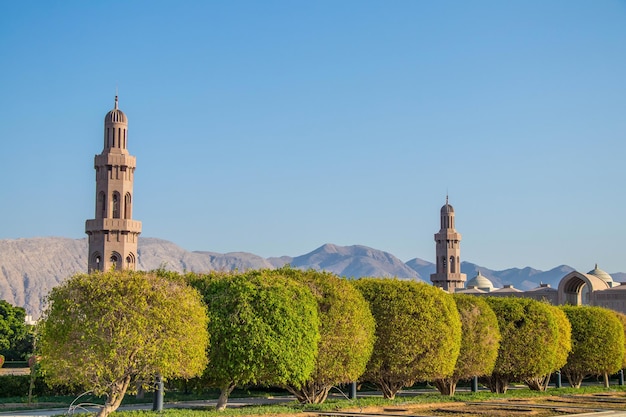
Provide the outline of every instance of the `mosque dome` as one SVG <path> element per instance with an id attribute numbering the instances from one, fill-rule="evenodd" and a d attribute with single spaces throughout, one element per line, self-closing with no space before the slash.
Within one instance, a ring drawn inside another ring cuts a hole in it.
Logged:
<path id="1" fill-rule="evenodd" d="M 604 281 L 611 286 L 612 286 L 613 282 L 613 280 L 611 276 L 606 272 L 598 268 L 598 265 L 596 264 L 594 269 L 588 272 L 587 274 L 592 275 Z"/>
<path id="2" fill-rule="evenodd" d="M 441 213 L 442 215 L 454 213 L 454 209 L 453 208 L 448 202 L 448 196 L 446 196 L 446 203 L 441 209 Z"/>
<path id="3" fill-rule="evenodd" d="M 478 271 L 478 274 L 473 278 L 468 281 L 465 288 L 475 287 L 482 290 L 487 291 L 492 291 L 494 288 L 493 283 L 489 279 L 482 275 L 480 271 Z"/>
<path id="4" fill-rule="evenodd" d="M 450 204 L 446 203 L 441 209 L 441 214 L 447 214 L 454 213 L 454 209 L 453 208 Z"/>
<path id="5" fill-rule="evenodd" d="M 127 118 L 125 114 L 118 108 L 118 98 L 119 97 L 115 96 L 115 105 L 114 109 L 108 112 L 105 117 L 105 124 L 109 124 L 113 123 L 120 124 L 127 124 Z"/>

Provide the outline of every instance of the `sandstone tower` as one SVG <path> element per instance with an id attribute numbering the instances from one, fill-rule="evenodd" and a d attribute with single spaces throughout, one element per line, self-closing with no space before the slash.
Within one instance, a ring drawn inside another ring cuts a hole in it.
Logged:
<path id="1" fill-rule="evenodd" d="M 141 222 L 132 219 L 133 183 L 136 162 L 136 158 L 128 153 L 127 146 L 127 136 L 128 124 L 126 115 L 118 108 L 118 97 L 115 95 L 115 108 L 106 114 L 104 125 L 104 144 L 102 152 L 94 157 L 94 167 L 96 171 L 96 193 L 95 218 L 86 221 L 85 231 L 88 236 L 89 247 L 88 258 L 88 271 L 116 269 L 136 269 L 138 235 L 141 233 Z"/>
<path id="2" fill-rule="evenodd" d="M 455 215 L 453 207 L 448 204 L 448 198 L 446 195 L 446 203 L 441 209 L 440 214 L 441 224 L 439 232 L 434 235 L 436 243 L 436 273 L 431 275 L 431 280 L 434 286 L 440 287 L 449 292 L 455 292 L 456 289 L 462 289 L 466 280 L 466 274 L 462 274 L 460 270 L 460 248 L 461 234 L 456 231 L 454 227 Z"/>

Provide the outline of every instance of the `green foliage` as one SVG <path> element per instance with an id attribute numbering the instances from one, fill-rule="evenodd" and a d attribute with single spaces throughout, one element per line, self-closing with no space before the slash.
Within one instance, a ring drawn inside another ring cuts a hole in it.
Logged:
<path id="1" fill-rule="evenodd" d="M 308 286 L 317 300 L 321 337 L 314 370 L 310 378 L 300 387 L 289 387 L 290 391 L 303 403 L 319 403 L 324 402 L 332 386 L 357 380 L 363 373 L 372 353 L 374 341 L 375 323 L 368 304 L 358 290 L 350 282 L 331 273 L 312 270 L 305 271 L 284 267 L 270 273 L 288 276 Z"/>
<path id="2" fill-rule="evenodd" d="M 494 368 L 500 343 L 500 334 L 497 317 L 487 302 L 482 298 L 465 294 L 453 294 L 460 317 L 462 326 L 462 336 L 460 353 L 452 375 L 447 378 L 438 379 L 435 383 L 441 394 L 454 395 L 456 386 L 459 380 L 491 374 Z"/>
<path id="3" fill-rule="evenodd" d="M 380 387 L 386 398 L 394 398 L 398 390 L 405 386 L 409 386 L 418 380 L 431 380 L 448 377 L 453 373 L 455 363 L 459 355 L 461 340 L 461 324 L 456 305 L 451 295 L 433 286 L 413 281 L 402 281 L 395 279 L 382 279 L 369 278 L 356 280 L 354 284 L 361 292 L 369 303 L 376 322 L 376 340 L 373 353 L 362 379 L 374 382 Z"/>
<path id="4" fill-rule="evenodd" d="M 23 360 L 28 354 L 32 353 L 32 326 L 25 324 L 25 310 L 20 307 L 13 306 L 5 300 L 0 300 L 0 354 L 4 356 L 6 360 L 12 361 Z"/>
<path id="5" fill-rule="evenodd" d="M 558 346 L 552 366 L 551 372 L 554 372 L 562 368 L 567 363 L 567 359 L 572 349 L 572 338 L 571 340 L 572 330 L 570 322 L 567 316 L 563 310 L 556 306 L 548 305 L 557 320 L 558 332 Z"/>
<path id="6" fill-rule="evenodd" d="M 626 314 L 620 312 L 614 311 L 614 313 L 618 319 L 619 319 L 622 324 L 623 329 L 624 327 L 625 337 L 625 344 L 626 342 Z M 626 345 L 625 348 L 625 354 L 624 354 L 621 368 L 623 369 L 626 368 Z"/>
<path id="7" fill-rule="evenodd" d="M 314 369 L 318 342 L 320 338 L 316 300 L 309 289 L 281 273 L 263 270 L 231 274 L 213 273 L 205 275 L 186 274 L 186 277 L 191 285 L 198 289 L 203 296 L 210 315 L 209 330 L 213 340 L 209 353 L 210 366 L 204 376 L 209 383 L 223 391 L 217 408 L 224 408 L 227 397 L 235 386 L 251 384 L 301 387 L 307 380 Z"/>
<path id="8" fill-rule="evenodd" d="M 0 398 L 20 397 L 25 400 L 29 391 L 30 381 L 31 377 L 28 375 L 0 375 Z M 35 377 L 33 394 L 37 396 L 52 396 L 69 395 L 74 394 L 74 391 L 65 386 L 48 386 L 41 376 Z"/>
<path id="9" fill-rule="evenodd" d="M 118 407 L 127 387 L 134 387 L 137 382 L 148 381 L 158 372 L 165 378 L 175 376 L 190 377 L 200 374 L 205 368 L 208 342 L 206 310 L 197 292 L 184 284 L 141 272 L 114 271 L 75 275 L 62 285 L 53 289 L 48 298 L 48 307 L 44 313 L 40 329 L 41 367 L 49 384 L 67 384 L 86 387 L 98 395 L 108 395 L 102 416 Z"/>
<path id="10" fill-rule="evenodd" d="M 559 307 L 549 304 L 545 304 L 551 311 L 553 313 L 557 323 L 558 331 L 557 347 L 549 373 L 542 375 L 533 377 L 529 377 L 525 379 L 526 384 L 533 390 L 545 391 L 549 385 L 551 373 L 560 369 L 566 364 L 568 355 L 571 350 L 571 325 L 566 315 Z"/>
<path id="11" fill-rule="evenodd" d="M 572 349 L 567 359 L 567 363 L 562 369 L 572 387 L 579 387 L 584 377 L 588 375 L 601 375 L 605 373 L 613 373 L 619 370 L 622 366 L 624 354 L 624 327 L 619 319 L 613 311 L 601 307 L 579 306 L 563 306 L 562 308 L 571 323 L 572 337 Z"/>
<path id="12" fill-rule="evenodd" d="M 486 299 L 492 308 L 498 319 L 498 324 L 502 338 L 494 370 L 487 382 L 492 390 L 496 392 L 506 392 L 510 380 L 523 380 L 542 376 L 552 372 L 559 343 L 559 330 L 556 317 L 551 308 L 547 304 L 527 298 L 501 297 L 487 297 Z"/>

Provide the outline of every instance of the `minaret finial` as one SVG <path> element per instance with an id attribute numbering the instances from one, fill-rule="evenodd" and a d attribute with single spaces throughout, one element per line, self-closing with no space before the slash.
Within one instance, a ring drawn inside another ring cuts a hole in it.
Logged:
<path id="1" fill-rule="evenodd" d="M 448 194 L 446 194 L 446 205 L 448 205 Z"/>
<path id="2" fill-rule="evenodd" d="M 116 82 L 116 86 L 115 101 L 115 108 L 117 111 L 118 107 L 118 86 Z"/>

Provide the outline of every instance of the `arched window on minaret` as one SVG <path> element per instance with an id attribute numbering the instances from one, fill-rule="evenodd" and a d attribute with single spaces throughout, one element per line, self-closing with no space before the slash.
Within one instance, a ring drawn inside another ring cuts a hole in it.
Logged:
<path id="1" fill-rule="evenodd" d="M 447 261 L 445 256 L 443 256 L 442 259 L 442 268 L 444 273 L 447 272 Z"/>
<path id="2" fill-rule="evenodd" d="M 131 219 L 131 207 L 132 209 L 131 202 L 131 195 L 130 193 L 126 193 L 125 197 L 124 206 L 124 219 Z"/>
<path id="3" fill-rule="evenodd" d="M 95 266 L 95 270 L 101 270 L 103 264 L 102 263 L 102 258 L 99 252 L 94 252 L 92 255 L 92 262 Z"/>
<path id="4" fill-rule="evenodd" d="M 110 258 L 110 261 L 112 265 L 116 270 L 120 270 L 122 269 L 122 265 L 121 264 L 122 258 L 119 253 L 115 252 L 113 252 Z"/>
<path id="5" fill-rule="evenodd" d="M 452 273 L 456 273 L 456 265 L 455 258 L 456 257 L 452 256 L 450 258 L 450 272 Z"/>
<path id="6" fill-rule="evenodd" d="M 98 202 L 98 210 L 96 216 L 96 218 L 106 218 L 106 195 L 103 191 L 99 193 Z"/>
<path id="7" fill-rule="evenodd" d="M 114 192 L 112 196 L 112 205 L 113 203 L 112 212 L 112 217 L 115 218 L 119 219 L 120 217 L 120 197 L 118 192 Z"/>
<path id="8" fill-rule="evenodd" d="M 126 268 L 129 269 L 134 269 L 135 259 L 135 255 L 131 252 L 126 258 Z"/>

